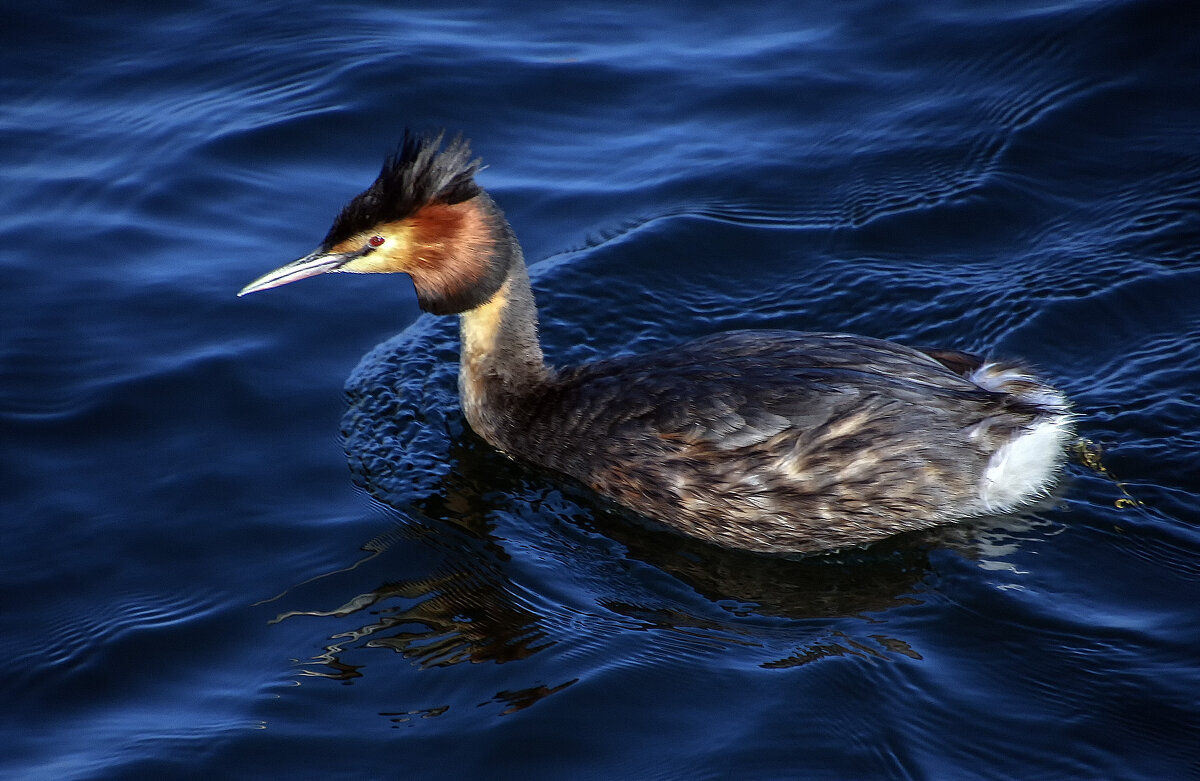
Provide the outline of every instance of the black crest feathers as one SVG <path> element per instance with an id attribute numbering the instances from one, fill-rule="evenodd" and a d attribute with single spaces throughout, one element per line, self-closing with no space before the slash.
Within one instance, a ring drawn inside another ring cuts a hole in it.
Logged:
<path id="1" fill-rule="evenodd" d="M 472 159 L 468 142 L 458 136 L 440 150 L 444 134 L 429 135 L 415 134 L 406 130 L 403 140 L 396 152 L 387 158 L 377 179 L 365 190 L 353 198 L 337 216 L 323 242 L 326 249 L 381 222 L 400 220 L 431 204 L 453 204 L 468 200 L 482 191 L 473 178 L 482 166 L 479 159 Z"/>

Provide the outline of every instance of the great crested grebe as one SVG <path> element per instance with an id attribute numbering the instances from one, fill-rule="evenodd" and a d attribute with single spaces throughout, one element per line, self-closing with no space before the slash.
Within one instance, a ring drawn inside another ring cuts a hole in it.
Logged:
<path id="1" fill-rule="evenodd" d="M 480 166 L 465 141 L 406 135 L 397 153 L 387 159 L 376 181 L 341 209 L 319 249 L 248 284 L 239 296 L 327 272 L 409 274 L 422 309 L 435 314 L 459 314 L 461 339 L 459 390 L 463 412 L 474 432 L 508 456 L 568 475 L 619 504 L 692 536 L 726 547 L 777 553 L 814 552 L 864 544 L 898 533 L 1017 508 L 1045 494 L 1056 481 L 1072 429 L 1068 400 L 1019 363 L 991 361 L 953 350 L 913 348 L 863 336 L 769 330 L 726 332 L 660 351 L 557 369 L 547 365 L 537 336 L 537 315 L 522 251 L 501 210 L 474 180 Z"/>

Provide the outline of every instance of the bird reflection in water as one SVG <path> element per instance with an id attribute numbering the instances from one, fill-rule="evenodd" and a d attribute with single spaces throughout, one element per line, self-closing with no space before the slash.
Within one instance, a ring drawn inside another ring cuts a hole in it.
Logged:
<path id="1" fill-rule="evenodd" d="M 305 664 L 303 674 L 349 681 L 364 676 L 363 649 L 389 649 L 422 668 L 489 662 L 502 663 L 525 660 L 561 642 L 587 645 L 605 642 L 579 633 L 608 636 L 619 630 L 656 633 L 700 649 L 759 648 L 763 668 L 784 668 L 836 657 L 921 659 L 920 651 L 901 638 L 882 633 L 878 614 L 922 603 L 923 581 L 931 575 L 930 551 L 950 546 L 969 556 L 973 539 L 970 525 L 903 535 L 868 548 L 799 559 L 770 557 L 720 548 L 639 524 L 609 507 L 596 504 L 588 492 L 530 473 L 494 452 L 465 429 L 448 442 L 447 470 L 421 498 L 390 496 L 383 476 L 356 471 L 355 480 L 383 503 L 393 503 L 407 520 L 363 548 L 369 552 L 368 576 L 360 566 L 354 578 L 377 577 L 383 582 L 371 590 L 351 596 L 333 610 L 289 610 L 275 620 L 304 616 L 370 620 L 332 635 L 323 653 Z M 565 523 L 586 537 L 591 525 L 602 526 L 604 538 L 622 546 L 626 563 L 668 574 L 702 598 L 699 605 L 648 591 L 637 576 L 613 579 L 611 556 L 580 550 L 578 540 L 547 533 L 543 555 L 582 572 L 593 592 L 585 595 L 590 604 L 570 608 L 542 599 L 517 584 L 506 519 L 525 513 L 532 504 L 538 513 L 556 512 L 559 523 L 540 522 L 539 527 L 556 529 Z M 511 714 L 573 684 L 587 669 L 571 668 L 549 685 L 541 677 L 560 660 L 540 665 L 529 686 L 500 691 L 490 700 Z M 330 578 L 350 577 L 344 570 L 322 579 L 322 593 L 330 593 Z M 428 575 L 394 578 L 391 573 L 428 569 Z M 862 634 L 847 629 L 846 617 L 862 622 Z M 351 464 L 379 463 L 352 453 Z M 417 718 L 416 711 L 393 716 L 403 720 Z M 303 596 L 303 589 L 293 589 L 288 602 Z"/>

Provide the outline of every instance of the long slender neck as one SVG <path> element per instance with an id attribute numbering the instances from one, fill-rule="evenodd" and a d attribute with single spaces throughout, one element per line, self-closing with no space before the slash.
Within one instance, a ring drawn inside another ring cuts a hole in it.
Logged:
<path id="1" fill-rule="evenodd" d="M 460 322 L 461 348 L 459 386 L 462 409 L 473 429 L 488 442 L 502 450 L 506 449 L 506 425 L 512 423 L 512 404 L 548 381 L 553 373 L 545 364 L 537 333 L 537 314 L 526 267 L 518 247 L 511 259 L 506 278 L 497 292 L 484 304 L 462 313 Z"/>

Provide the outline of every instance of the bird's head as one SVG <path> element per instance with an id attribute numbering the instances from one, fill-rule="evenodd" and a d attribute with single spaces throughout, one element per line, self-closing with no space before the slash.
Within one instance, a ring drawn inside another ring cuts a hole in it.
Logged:
<path id="1" fill-rule="evenodd" d="M 318 249 L 251 282 L 238 295 L 268 289 L 326 272 L 375 273 L 405 273 L 412 278 L 421 308 L 439 315 L 463 312 L 487 302 L 502 285 L 513 257 L 521 252 L 502 213 L 474 179 L 481 162 L 472 158 L 467 142 L 457 137 L 442 150 L 442 136 L 417 136 L 407 132 L 397 152 L 386 160 L 377 179 L 343 208 Z"/>

